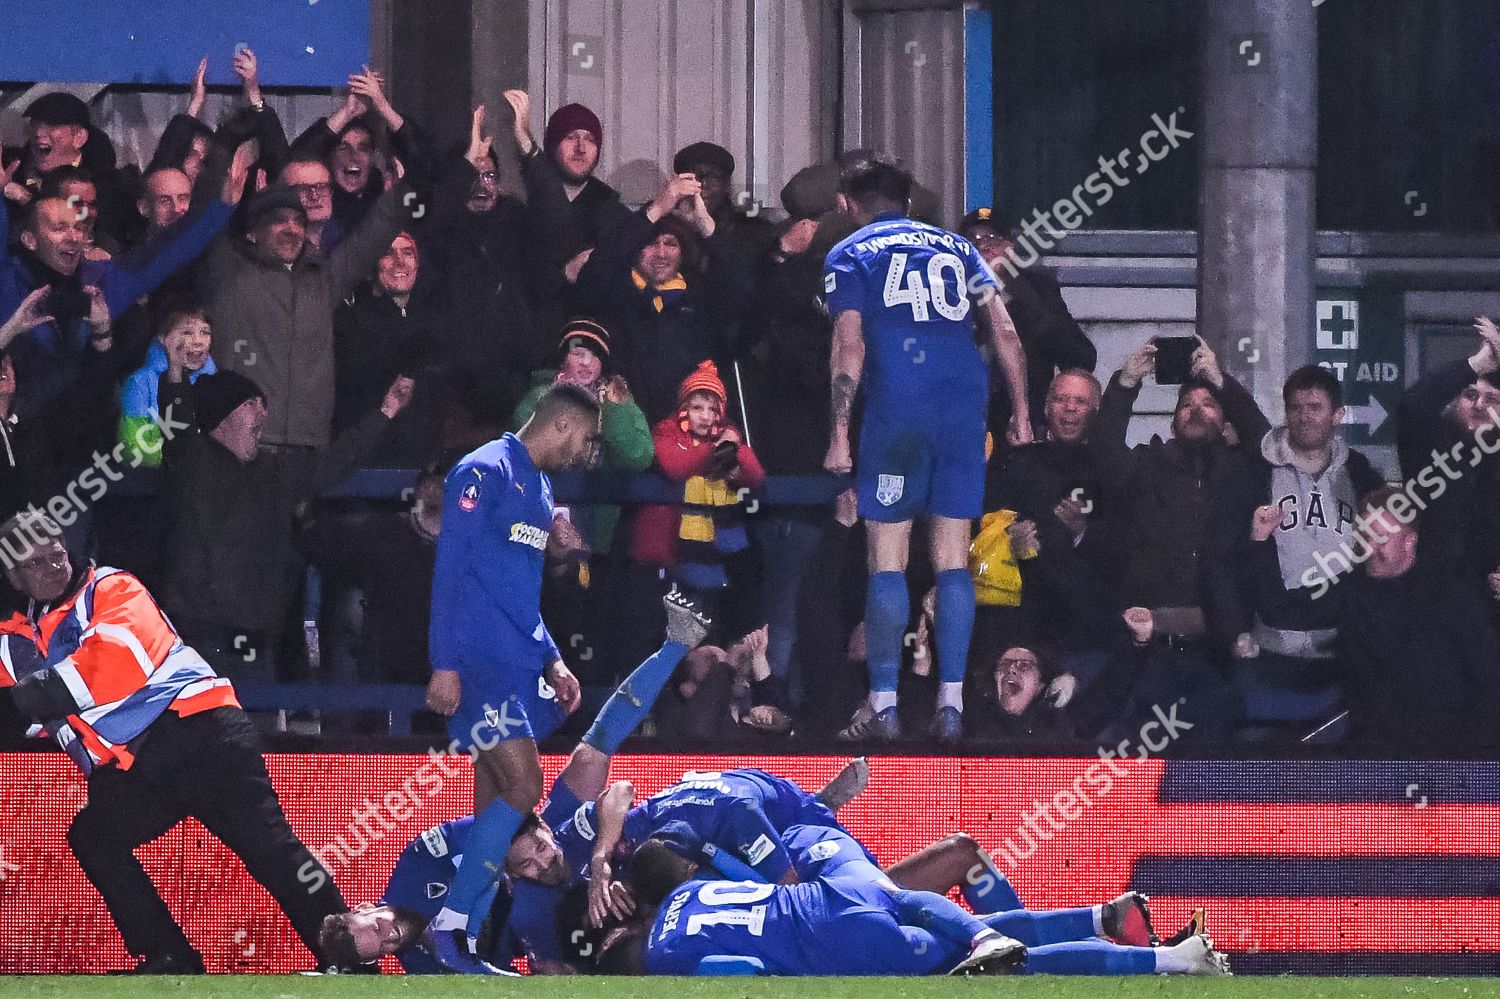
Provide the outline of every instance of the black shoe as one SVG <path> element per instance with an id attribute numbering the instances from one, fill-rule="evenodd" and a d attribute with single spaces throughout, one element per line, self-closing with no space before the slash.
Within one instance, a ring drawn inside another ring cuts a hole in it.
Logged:
<path id="1" fill-rule="evenodd" d="M 1206 910 L 1202 908 L 1197 908 L 1192 911 L 1190 919 L 1179 931 L 1162 942 L 1160 946 L 1176 946 L 1197 935 L 1206 935 Z"/>
<path id="2" fill-rule="evenodd" d="M 197 975 L 204 974 L 205 970 L 201 957 L 194 952 L 179 955 L 170 953 L 142 959 L 134 968 L 111 971 L 110 975 Z"/>

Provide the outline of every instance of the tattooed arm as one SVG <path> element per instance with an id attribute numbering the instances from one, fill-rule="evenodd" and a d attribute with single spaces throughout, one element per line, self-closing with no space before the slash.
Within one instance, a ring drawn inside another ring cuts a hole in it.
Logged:
<path id="1" fill-rule="evenodd" d="M 865 350 L 860 312 L 847 309 L 837 315 L 833 335 L 831 359 L 832 390 L 831 397 L 831 430 L 830 443 L 824 464 L 825 470 L 837 474 L 846 474 L 852 471 L 852 456 L 849 438 L 850 416 L 862 373 Z"/>

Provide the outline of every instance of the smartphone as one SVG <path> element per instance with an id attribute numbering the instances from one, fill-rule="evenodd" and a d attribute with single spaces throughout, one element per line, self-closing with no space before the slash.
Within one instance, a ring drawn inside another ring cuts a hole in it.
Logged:
<path id="1" fill-rule="evenodd" d="M 1188 380 L 1191 372 L 1191 357 L 1199 344 L 1198 338 L 1191 336 L 1157 337 L 1154 342 L 1156 347 L 1155 360 L 1155 380 L 1160 385 L 1178 385 Z"/>

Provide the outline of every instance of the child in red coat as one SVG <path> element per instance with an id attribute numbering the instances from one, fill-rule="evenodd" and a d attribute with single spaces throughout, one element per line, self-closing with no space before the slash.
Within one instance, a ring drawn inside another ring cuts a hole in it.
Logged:
<path id="1" fill-rule="evenodd" d="M 679 413 L 659 422 L 653 430 L 657 462 L 668 478 L 683 485 L 682 504 L 646 506 L 638 513 L 632 534 L 631 555 L 635 561 L 669 568 L 675 581 L 707 602 L 728 583 L 724 567 L 725 557 L 749 547 L 743 519 L 743 491 L 761 487 L 766 476 L 752 449 L 743 443 L 739 429 L 724 422 L 728 396 L 713 361 L 705 361 L 679 386 Z"/>

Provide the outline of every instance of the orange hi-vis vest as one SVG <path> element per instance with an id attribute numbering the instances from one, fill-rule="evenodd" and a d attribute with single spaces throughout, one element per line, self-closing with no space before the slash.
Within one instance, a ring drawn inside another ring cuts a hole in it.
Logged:
<path id="1" fill-rule="evenodd" d="M 47 719 L 30 734 L 50 733 L 86 774 L 96 765 L 113 764 L 128 770 L 135 760 L 127 746 L 167 709 L 184 716 L 239 703 L 229 679 L 219 677 L 199 653 L 187 646 L 141 582 L 129 572 L 99 566 L 88 571 L 81 586 L 63 602 L 39 608 L 33 600 L 24 615 L 18 612 L 0 624 L 0 687 L 11 686 L 38 671 L 51 670 L 65 684 L 78 710 L 62 719 Z"/>

